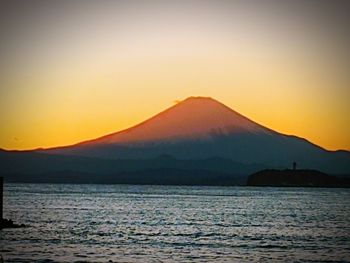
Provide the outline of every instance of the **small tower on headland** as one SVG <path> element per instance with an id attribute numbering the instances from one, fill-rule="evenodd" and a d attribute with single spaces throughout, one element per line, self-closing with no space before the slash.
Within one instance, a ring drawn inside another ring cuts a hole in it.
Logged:
<path id="1" fill-rule="evenodd" d="M 297 164 L 294 160 L 293 165 L 293 170 L 296 170 Z"/>

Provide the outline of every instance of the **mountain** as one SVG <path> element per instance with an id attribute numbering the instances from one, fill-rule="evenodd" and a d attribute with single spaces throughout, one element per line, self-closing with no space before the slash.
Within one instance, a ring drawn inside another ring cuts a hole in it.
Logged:
<path id="1" fill-rule="evenodd" d="M 92 140 L 82 142 L 74 145 L 54 148 L 28 151 L 10 151 L 0 150 L 0 174 L 8 182 L 90 183 L 169 184 L 236 185 L 245 185 L 248 175 L 264 169 L 284 169 L 291 166 L 294 161 L 300 169 L 315 169 L 333 175 L 350 176 L 350 153 L 346 151 L 328 151 L 301 138 L 279 133 L 261 125 L 243 116 L 214 99 L 201 97 L 190 97 L 147 120 L 133 127 Z"/>
<path id="2" fill-rule="evenodd" d="M 200 160 L 214 157 L 228 159 L 247 165 L 258 164 L 265 167 L 278 168 L 289 167 L 294 160 L 300 168 L 317 169 L 332 174 L 350 174 L 350 153 L 346 151 L 328 151 L 302 138 L 279 133 L 252 121 L 212 98 L 200 97 L 190 97 L 147 120 L 133 127 L 95 139 L 69 146 L 47 149 L 40 149 L 35 152 L 48 154 L 78 156 L 107 159 L 151 159 L 166 154 L 178 159 L 191 160 Z"/>

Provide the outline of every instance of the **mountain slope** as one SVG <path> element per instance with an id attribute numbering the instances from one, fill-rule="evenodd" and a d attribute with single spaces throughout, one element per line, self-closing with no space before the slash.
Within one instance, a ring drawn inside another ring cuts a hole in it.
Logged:
<path id="1" fill-rule="evenodd" d="M 96 145 L 101 144 L 126 143 L 130 143 L 134 144 L 140 142 L 144 143 L 152 141 L 173 140 L 208 139 L 213 135 L 218 134 L 227 135 L 241 133 L 263 133 L 270 134 L 270 130 L 250 120 L 215 100 L 210 98 L 202 97 L 190 97 L 174 106 L 147 120 L 138 125 L 123 131 L 114 133 L 97 139 L 82 143 L 83 144 L 92 144 Z"/>

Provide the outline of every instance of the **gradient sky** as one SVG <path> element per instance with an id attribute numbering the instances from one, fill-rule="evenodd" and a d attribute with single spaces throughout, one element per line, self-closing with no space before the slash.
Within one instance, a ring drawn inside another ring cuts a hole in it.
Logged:
<path id="1" fill-rule="evenodd" d="M 262 1 L 204 1 L 34 1 L 0 1 L 0 148 L 11 149 L 27 149 L 65 145 L 97 137 L 129 127 L 161 111 L 188 96 L 210 96 L 257 122 L 279 132 L 300 136 L 328 149 L 350 149 L 350 34 L 349 1 Z"/>

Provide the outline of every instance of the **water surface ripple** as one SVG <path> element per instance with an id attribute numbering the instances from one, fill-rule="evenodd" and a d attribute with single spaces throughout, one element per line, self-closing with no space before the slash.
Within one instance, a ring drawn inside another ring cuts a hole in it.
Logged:
<path id="1" fill-rule="evenodd" d="M 222 187 L 154 186 L 120 185 L 77 185 L 43 184 L 6 184 L 4 195 L 4 217 L 30 226 L 22 229 L 5 229 L 0 231 L 0 253 L 6 262 L 200 262 L 350 262 L 350 189 Z"/>

